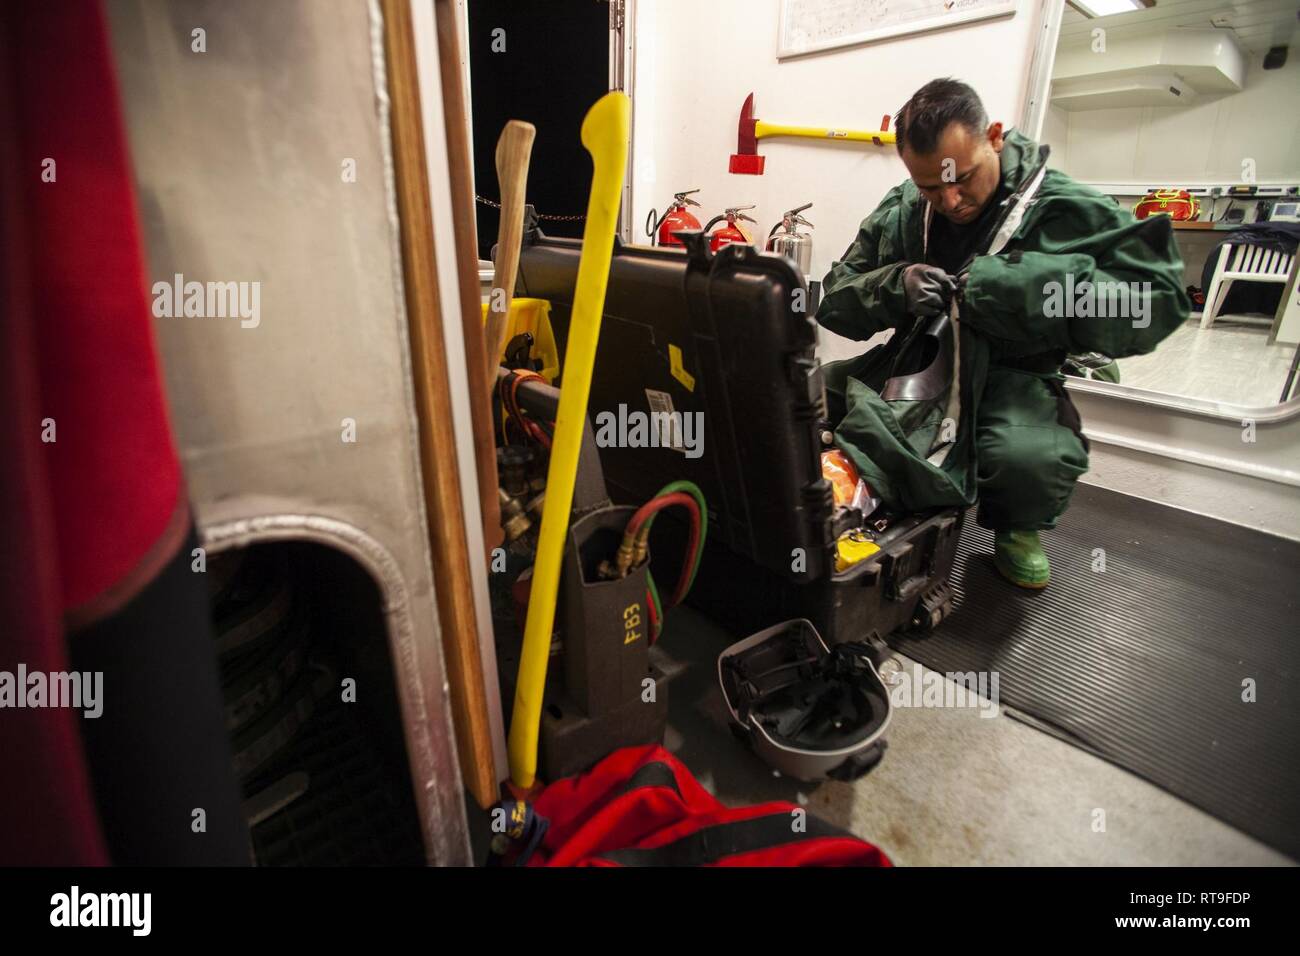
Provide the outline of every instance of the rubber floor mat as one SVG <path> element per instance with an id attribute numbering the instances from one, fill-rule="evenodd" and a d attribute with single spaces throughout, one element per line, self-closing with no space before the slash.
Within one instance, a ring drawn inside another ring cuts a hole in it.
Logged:
<path id="1" fill-rule="evenodd" d="M 937 672 L 998 671 L 1001 703 L 1025 713 L 1036 725 L 1139 775 L 1292 857 L 1300 860 L 1300 636 L 1296 590 L 1300 543 L 1092 486 L 1080 485 L 1058 528 L 1042 535 L 1052 568 L 1051 586 L 1037 593 L 1005 583 L 992 565 L 992 533 L 966 521 L 953 574 L 955 610 L 931 635 L 897 635 L 890 644 Z"/>

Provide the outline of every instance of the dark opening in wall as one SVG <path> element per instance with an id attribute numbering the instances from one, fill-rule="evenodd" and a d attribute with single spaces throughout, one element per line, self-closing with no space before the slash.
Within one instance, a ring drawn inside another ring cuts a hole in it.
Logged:
<path id="1" fill-rule="evenodd" d="M 275 543 L 222 553 L 209 558 L 214 634 L 219 659 L 226 721 L 250 830 L 253 855 L 258 865 L 419 865 L 425 862 L 380 594 L 373 579 L 350 556 L 313 543 Z"/>
<path id="2" fill-rule="evenodd" d="M 609 6 L 607 0 L 552 0 L 524 3 L 517 0 L 474 0 L 468 7 L 468 37 L 475 187 L 478 195 L 496 201 L 500 200 L 495 163 L 496 142 L 507 120 L 518 119 L 532 123 L 537 128 L 529 170 L 527 200 L 543 215 L 583 215 L 586 211 L 592 167 L 590 157 L 580 142 L 580 127 L 587 110 L 609 89 Z M 498 210 L 476 202 L 479 257 L 488 259 L 499 232 Z M 541 226 L 548 235 L 581 238 L 584 222 L 543 220 Z"/>

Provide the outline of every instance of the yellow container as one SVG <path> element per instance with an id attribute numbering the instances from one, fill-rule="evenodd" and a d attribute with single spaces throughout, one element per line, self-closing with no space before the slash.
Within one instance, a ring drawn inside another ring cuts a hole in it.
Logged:
<path id="1" fill-rule="evenodd" d="M 508 328 L 501 354 L 496 357 L 499 364 L 505 360 L 505 349 L 516 336 L 526 332 L 532 334 L 534 341 L 530 355 L 543 363 L 539 373 L 548 384 L 552 384 L 559 371 L 559 356 L 549 317 L 550 309 L 549 301 L 535 298 L 517 297 L 511 300 L 507 324 Z M 488 303 L 482 303 L 483 322 L 486 326 L 489 309 Z"/>
<path id="2" fill-rule="evenodd" d="M 867 534 L 858 530 L 843 533 L 836 541 L 836 572 L 842 572 L 879 552 L 881 548 Z"/>

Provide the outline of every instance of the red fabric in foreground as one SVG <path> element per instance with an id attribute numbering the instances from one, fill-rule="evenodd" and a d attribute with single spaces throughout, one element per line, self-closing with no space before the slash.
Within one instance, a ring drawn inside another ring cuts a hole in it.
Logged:
<path id="1" fill-rule="evenodd" d="M 67 669 L 58 574 L 46 463 L 35 422 L 40 420 L 37 380 L 30 356 L 34 350 L 27 282 L 27 250 L 15 208 L 18 168 L 11 141 L 0 136 L 0 247 L 7 251 L 0 259 L 0 403 L 12 432 L 5 440 L 5 459 L 0 465 L 0 618 L 0 669 L 14 674 L 18 661 L 39 672 Z M 6 771 L 0 790 L 0 865 L 90 865 L 106 863 L 106 853 L 94 808 L 75 714 L 67 710 L 0 709 L 0 748 Z M 9 34 L 0 30 L 0 130 L 12 129 Z"/>
<path id="2" fill-rule="evenodd" d="M 64 614 L 119 585 L 154 547 L 176 510 L 183 485 L 168 425 L 154 344 L 129 162 L 104 18 L 98 2 L 51 1 L 0 4 L 0 319 L 0 402 L 10 429 L 0 470 L 0 671 L 67 671 Z M 82 712 L 66 708 L 16 709 L 0 708 L 0 749 L 6 769 L 0 791 L 0 865 L 96 865 L 108 862 L 79 731 Z M 54 419 L 56 442 L 43 442 L 44 419 Z M 54 160 L 54 180 L 44 181 L 45 159 Z"/>
<path id="3" fill-rule="evenodd" d="M 21 423 L 39 435 L 43 418 L 55 420 L 57 442 L 41 445 L 45 454 L 60 566 L 60 588 L 65 612 L 97 598 L 136 568 L 165 531 L 177 507 L 182 486 L 178 458 L 172 442 L 155 347 L 130 162 L 105 22 L 99 2 L 6 3 L 4 17 L 9 35 L 10 104 L 19 165 L 18 191 L 23 199 L 39 394 L 38 419 Z M 45 160 L 54 160 L 55 181 L 42 181 Z"/>
<path id="4" fill-rule="evenodd" d="M 540 866 L 600 866 L 619 865 L 601 858 L 612 851 L 664 847 L 709 827 L 769 816 L 781 816 L 783 824 L 792 820 L 796 805 L 780 802 L 731 809 L 707 792 L 680 761 L 658 744 L 617 750 L 586 773 L 549 784 L 534 803 L 534 811 L 551 822 L 541 848 L 528 865 Z M 706 865 L 733 866 L 891 866 L 888 857 L 874 845 L 847 835 L 798 838 L 791 826 L 788 842 L 711 861 Z M 665 765 L 677 787 L 658 785 L 625 789 L 638 771 L 652 764 Z"/>

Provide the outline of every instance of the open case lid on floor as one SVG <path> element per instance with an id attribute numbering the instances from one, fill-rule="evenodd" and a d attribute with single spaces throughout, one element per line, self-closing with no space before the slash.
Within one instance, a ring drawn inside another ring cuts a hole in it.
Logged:
<path id="1" fill-rule="evenodd" d="M 891 716 L 889 695 L 871 659 L 870 645 L 848 642 L 829 648 L 809 620 L 796 619 L 774 625 L 727 648 L 718 658 L 718 679 L 733 725 L 759 756 L 781 774 L 810 782 L 826 778 L 852 780 L 866 773 L 880 761 L 885 749 L 884 733 Z"/>
<path id="2" fill-rule="evenodd" d="M 589 406 L 611 497 L 621 503 L 643 503 L 670 481 L 686 478 L 701 487 L 709 506 L 709 539 L 795 581 L 814 579 L 830 567 L 832 502 L 830 486 L 821 476 L 818 423 L 824 416 L 823 380 L 815 355 L 816 331 L 807 286 L 788 260 L 736 243 L 712 254 L 702 233 L 681 233 L 687 252 L 615 244 Z M 534 228 L 526 236 L 520 263 L 518 294 L 549 300 L 554 331 L 564 353 L 581 249 L 578 241 L 548 238 Z M 681 426 L 676 435 L 649 417 L 653 412 L 681 415 Z"/>

